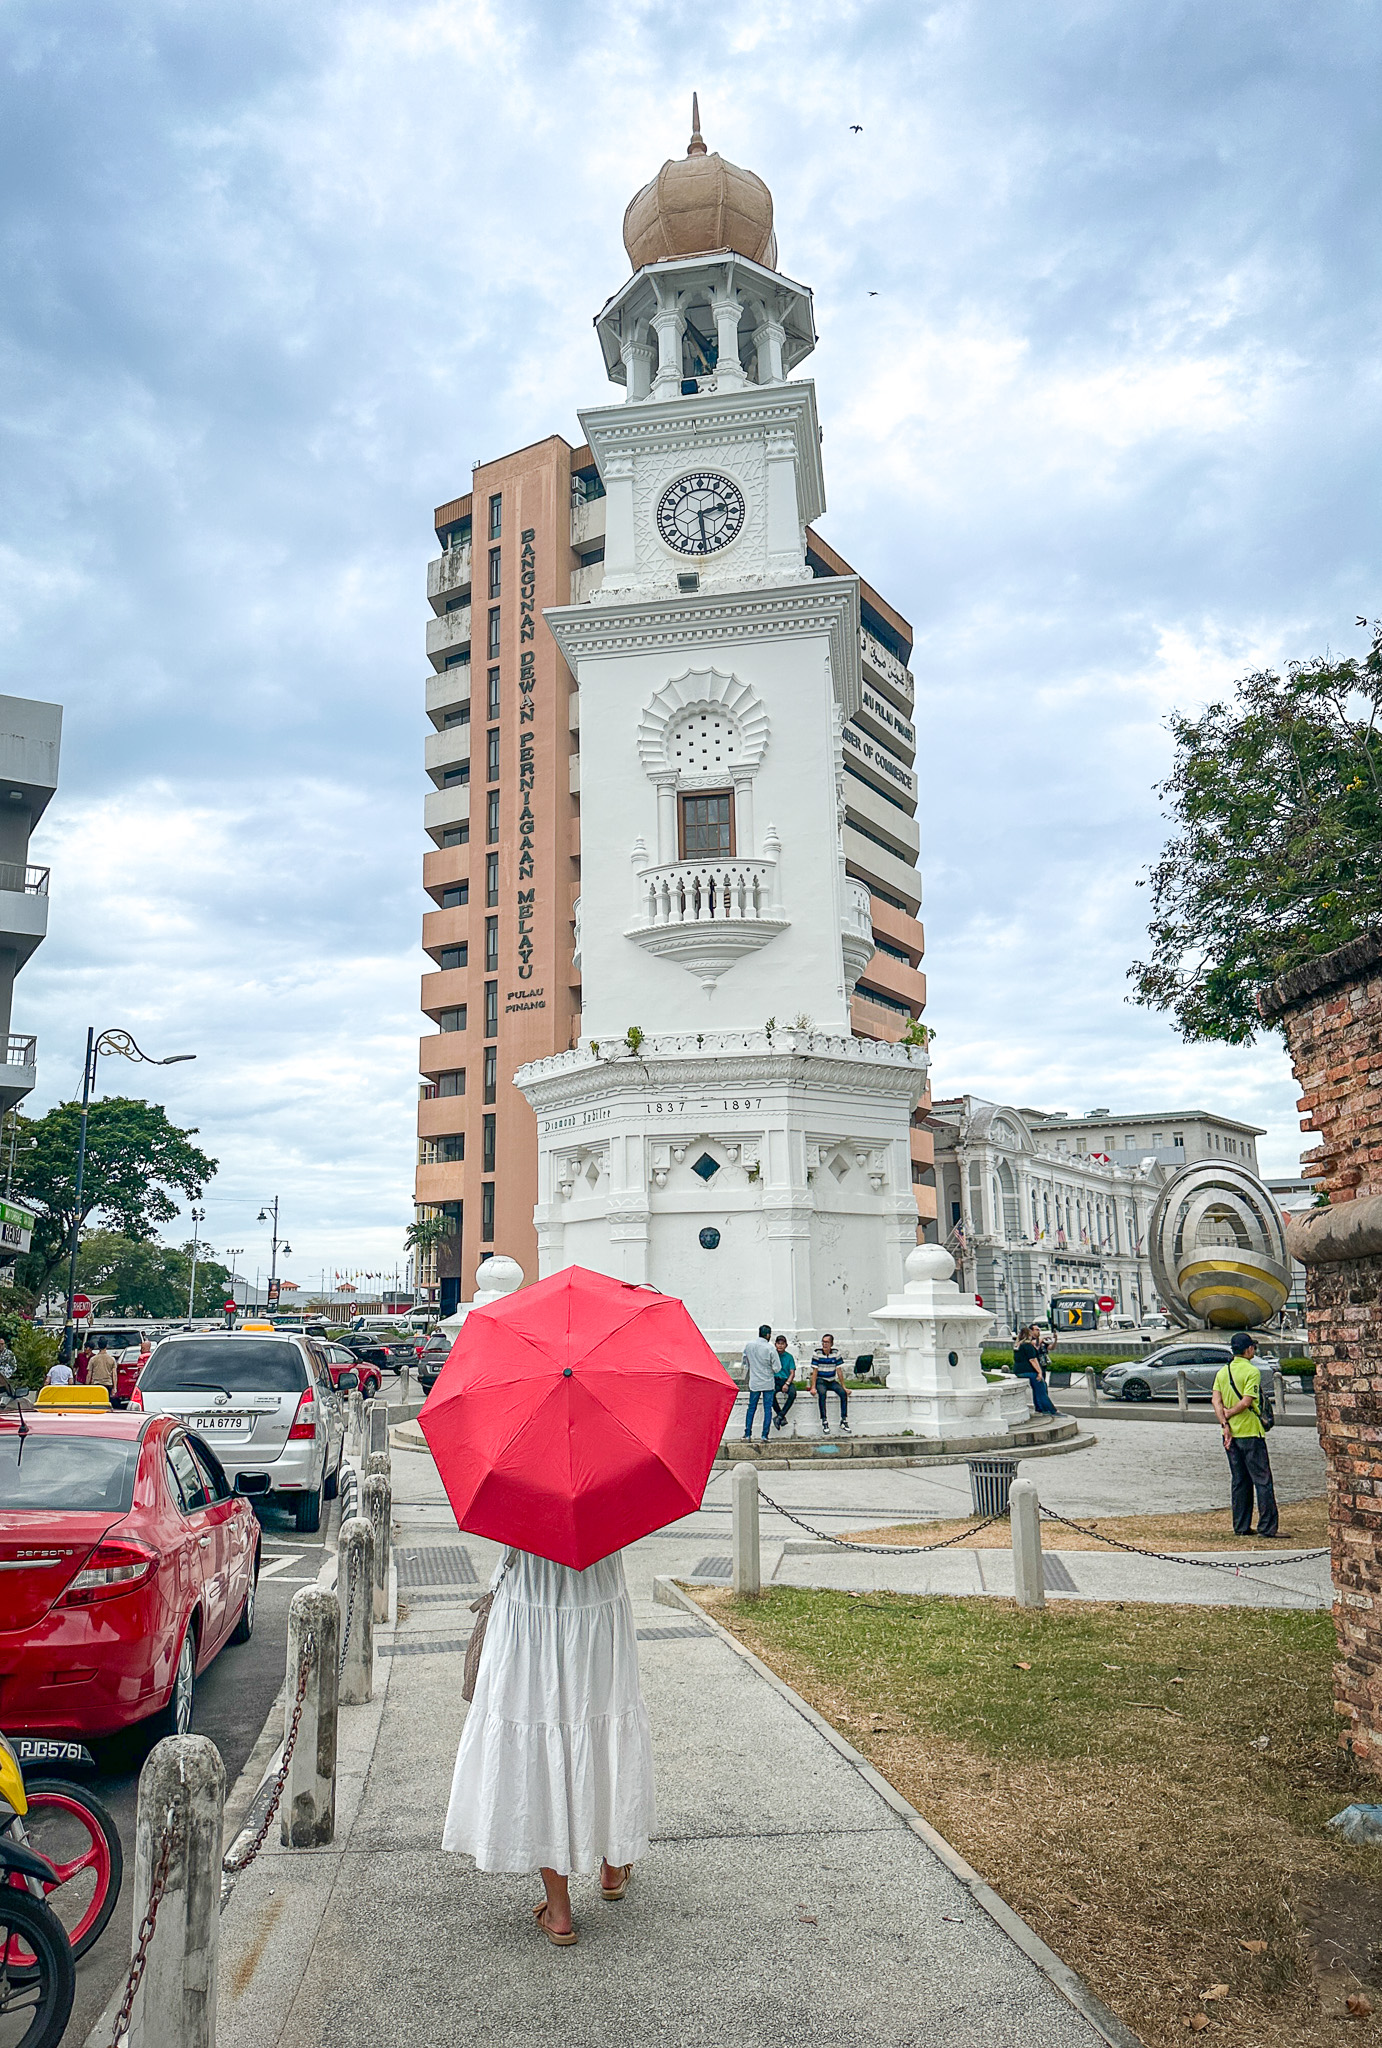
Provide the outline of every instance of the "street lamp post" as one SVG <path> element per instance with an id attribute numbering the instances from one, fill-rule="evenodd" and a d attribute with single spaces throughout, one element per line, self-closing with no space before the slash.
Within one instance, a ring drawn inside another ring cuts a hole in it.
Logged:
<path id="1" fill-rule="evenodd" d="M 142 1052 L 129 1032 L 119 1029 L 107 1030 L 98 1035 L 89 1027 L 84 1065 L 81 1115 L 78 1148 L 73 1222 L 70 1252 L 65 1324 L 62 1355 L 65 1362 L 70 1363 L 74 1347 L 73 1300 L 76 1290 L 76 1271 L 79 1243 L 90 1093 L 95 1083 L 97 1062 L 101 1054 L 117 1054 L 137 1063 L 164 1065 L 187 1062 L 196 1058 L 195 1054 L 172 1055 L 158 1061 Z"/>
<path id="2" fill-rule="evenodd" d="M 291 1245 L 278 1235 L 279 1211 L 279 1199 L 276 1195 L 271 1204 L 260 1210 L 257 1220 L 262 1223 L 268 1222 L 272 1223 L 271 1254 L 271 1270 L 267 1306 L 277 1307 L 277 1259 L 280 1249 L 287 1255 L 291 1255 Z"/>
<path id="3" fill-rule="evenodd" d="M 206 1213 L 204 1208 L 199 1208 L 194 1205 L 190 1212 L 194 1225 L 194 1237 L 189 1288 L 188 1321 L 192 1320 L 194 1313 L 195 1284 L 198 1259 L 199 1231 L 200 1223 L 205 1220 Z"/>
<path id="4" fill-rule="evenodd" d="M 230 1293 L 232 1304 L 236 1299 L 236 1262 L 243 1253 L 244 1248 L 228 1248 L 226 1250 L 226 1255 L 230 1261 Z M 233 1327 L 234 1313 L 233 1309 L 227 1314 L 227 1327 Z"/>

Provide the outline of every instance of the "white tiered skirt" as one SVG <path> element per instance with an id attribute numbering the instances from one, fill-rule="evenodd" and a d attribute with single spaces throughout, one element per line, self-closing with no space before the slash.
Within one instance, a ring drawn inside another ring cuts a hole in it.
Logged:
<path id="1" fill-rule="evenodd" d="M 444 1850 L 471 1855 L 482 1871 L 527 1873 L 543 1866 L 568 1874 L 591 1874 L 605 1857 L 613 1865 L 638 1861 L 646 1852 L 655 1817 L 650 1732 L 639 1683 L 634 1617 L 618 1552 L 581 1572 L 517 1551 L 499 1583 L 487 1628 L 476 1686 L 459 1745 L 443 1836 Z"/>

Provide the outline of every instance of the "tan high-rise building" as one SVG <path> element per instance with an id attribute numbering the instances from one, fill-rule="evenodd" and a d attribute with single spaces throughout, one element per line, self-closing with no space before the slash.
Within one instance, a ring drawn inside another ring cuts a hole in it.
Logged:
<path id="1" fill-rule="evenodd" d="M 427 768 L 424 948 L 434 966 L 422 979 L 422 1008 L 435 1028 L 421 1039 L 417 1218 L 443 1218 L 451 1233 L 418 1261 L 423 1292 L 446 1310 L 470 1290 L 477 1262 L 502 1249 L 536 1276 L 537 1147 L 534 1114 L 511 1080 L 517 1068 L 575 1045 L 580 1038 L 581 980 L 573 964 L 574 908 L 580 892 L 579 695 L 542 617 L 544 608 L 581 602 L 600 586 L 604 553 L 604 491 L 590 452 L 555 435 L 474 470 L 471 493 L 438 507 L 434 524 L 442 552 L 428 566 Z M 926 1003 L 920 901 L 910 625 L 881 595 L 861 583 L 863 705 L 844 728 L 846 870 L 869 889 L 874 949 L 850 1005 L 855 1035 L 900 1040 Z M 923 1097 L 910 1136 L 920 1234 L 936 1235 L 932 1139 L 921 1125 L 930 1103 Z M 808 562 L 817 578 L 855 573 L 817 533 L 808 530 Z"/>

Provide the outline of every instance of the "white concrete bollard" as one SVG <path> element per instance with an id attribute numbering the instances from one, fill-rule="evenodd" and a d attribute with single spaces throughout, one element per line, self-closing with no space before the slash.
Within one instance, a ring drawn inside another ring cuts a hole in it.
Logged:
<path id="1" fill-rule="evenodd" d="M 127 2041 L 134 2048 L 215 2048 L 223 1809 L 225 1788 L 224 1765 L 215 1744 L 203 1736 L 183 1735 L 164 1739 L 154 1746 L 139 1776 L 136 1818 L 133 1921 L 136 1945 L 166 1836 L 171 1830 L 173 1846 L 142 1980 L 134 1998 Z"/>
<path id="2" fill-rule="evenodd" d="M 352 1453 L 358 1456 L 362 1448 L 363 1430 L 363 1403 L 358 1387 L 350 1391 L 348 1402 L 348 1446 Z"/>
<path id="3" fill-rule="evenodd" d="M 391 1457 L 387 1450 L 383 1451 L 371 1450 L 367 1456 L 364 1469 L 366 1477 L 376 1473 L 391 1482 Z"/>
<path id="4" fill-rule="evenodd" d="M 327 1845 L 333 1840 L 337 1746 L 340 1611 L 335 1593 L 311 1585 L 297 1590 L 290 1604 L 288 1623 L 287 1689 L 285 1704 L 285 1740 L 291 1731 L 305 1646 L 308 1678 L 281 1811 L 281 1840 L 284 1847 L 307 1848 Z"/>
<path id="5" fill-rule="evenodd" d="M 732 1591 L 737 1596 L 757 1596 L 761 1591 L 761 1563 L 759 1517 L 759 1489 L 757 1471 L 751 1464 L 735 1464 L 731 1478 L 732 1522 Z"/>
<path id="6" fill-rule="evenodd" d="M 391 1533 L 391 1489 L 386 1475 L 375 1472 L 367 1476 L 362 1489 L 362 1510 L 372 1523 L 374 1538 L 373 1569 L 373 1619 L 377 1622 L 388 1622 L 388 1575 Z"/>
<path id="7" fill-rule="evenodd" d="M 387 1406 L 382 1393 L 365 1404 L 365 1414 L 367 1433 L 364 1447 L 367 1455 L 379 1452 L 388 1455 L 388 1417 Z"/>
<path id="8" fill-rule="evenodd" d="M 1180 1419 L 1188 1421 L 1188 1378 L 1185 1370 L 1178 1370 L 1176 1375 L 1177 1391 L 1177 1397 Z"/>
<path id="9" fill-rule="evenodd" d="M 1042 1609 L 1045 1603 L 1038 1489 L 1033 1481 L 1018 1478 L 1010 1487 L 1009 1507 L 1014 1565 L 1015 1598 L 1020 1607 Z"/>
<path id="10" fill-rule="evenodd" d="M 1087 1392 L 1087 1401 L 1089 1412 L 1093 1413 L 1097 1411 L 1098 1394 L 1097 1383 L 1097 1374 L 1094 1368 L 1087 1368 L 1084 1374 Z"/>
<path id="11" fill-rule="evenodd" d="M 344 1704 L 364 1704 L 372 1698 L 374 1591 L 374 1530 L 369 1518 L 357 1515 L 345 1521 L 339 1530 L 337 1595 L 345 1640 L 339 1697 Z"/>

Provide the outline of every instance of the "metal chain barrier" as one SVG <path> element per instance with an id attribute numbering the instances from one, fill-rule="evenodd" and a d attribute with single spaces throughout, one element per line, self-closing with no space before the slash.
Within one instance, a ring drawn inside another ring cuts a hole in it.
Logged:
<path id="1" fill-rule="evenodd" d="M 175 1843 L 173 1827 L 174 1810 L 169 1807 L 162 1846 L 152 1879 L 148 1906 L 141 1922 L 122 2000 L 113 2031 L 111 2048 L 116 2048 L 129 2029 L 134 2001 L 145 1971 L 148 1951 L 154 1932 L 160 1904 L 165 1891 Z"/>
<path id="2" fill-rule="evenodd" d="M 281 1761 L 273 1782 L 273 1790 L 261 1824 L 254 1839 L 241 1857 L 233 1862 L 229 1854 L 222 1859 L 223 1878 L 234 1877 L 242 1873 L 256 1857 L 266 1840 L 286 1783 L 300 1726 L 309 1676 L 311 1655 L 315 1647 L 314 1637 L 308 1636 L 304 1641 L 293 1713 Z"/>
<path id="3" fill-rule="evenodd" d="M 347 1573 L 348 1590 L 347 1595 L 347 1604 L 342 1632 L 338 1671 L 338 1680 L 344 1673 L 349 1649 L 352 1621 L 356 1596 L 357 1584 L 355 1575 Z"/>
<path id="4" fill-rule="evenodd" d="M 760 1483 L 760 1498 L 779 1514 L 814 1537 L 855 1553 L 882 1554 L 908 1556 L 953 1547 L 996 1522 L 1007 1520 L 1006 1514 L 996 1513 L 974 1522 L 951 1537 L 929 1545 L 878 1545 L 857 1543 L 816 1528 L 783 1506 L 763 1490 Z"/>
<path id="5" fill-rule="evenodd" d="M 1046 1518 L 1117 1549 L 1161 1561 L 1235 1573 L 1275 1568 L 1328 1556 L 1327 1547 L 1283 1556 L 1244 1561 L 1207 1559 L 1183 1553 L 1164 1553 L 1138 1546 L 1106 1534 L 1095 1528 L 1077 1523 L 1042 1505 L 1039 1513 Z"/>

